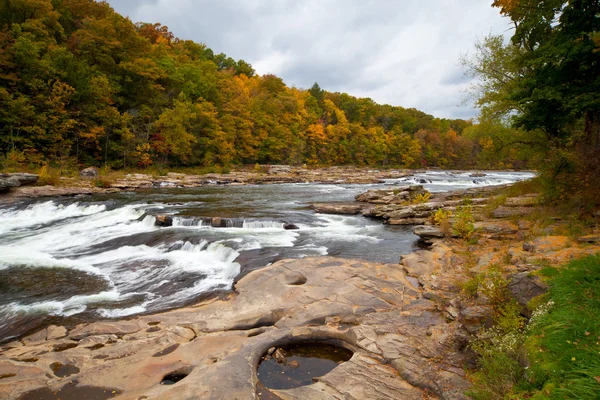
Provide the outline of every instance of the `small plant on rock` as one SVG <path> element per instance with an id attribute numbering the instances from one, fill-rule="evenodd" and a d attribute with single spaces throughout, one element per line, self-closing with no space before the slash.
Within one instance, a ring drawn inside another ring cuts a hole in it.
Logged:
<path id="1" fill-rule="evenodd" d="M 427 192 L 422 193 L 418 194 L 412 199 L 412 204 L 419 204 L 426 203 L 430 200 L 431 196 L 431 193 Z"/>
<path id="2" fill-rule="evenodd" d="M 470 239 L 474 233 L 475 229 L 474 224 L 474 218 L 472 212 L 472 206 L 468 205 L 458 206 L 456 210 L 453 226 L 453 233 L 457 236 L 462 238 L 466 240 Z"/>
<path id="3" fill-rule="evenodd" d="M 452 216 L 452 211 L 440 208 L 431 215 L 431 222 L 435 225 L 439 226 L 441 230 L 445 235 L 449 235 L 451 231 L 450 220 Z"/>

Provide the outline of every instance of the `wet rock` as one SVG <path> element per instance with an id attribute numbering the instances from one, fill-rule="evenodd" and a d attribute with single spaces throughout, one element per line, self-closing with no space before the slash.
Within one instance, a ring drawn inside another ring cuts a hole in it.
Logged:
<path id="1" fill-rule="evenodd" d="M 91 166 L 80 171 L 80 177 L 88 179 L 92 179 L 100 177 L 99 176 L 99 169 L 96 167 Z"/>
<path id="2" fill-rule="evenodd" d="M 289 223 L 285 223 L 284 225 L 284 229 L 287 230 L 297 230 L 300 228 L 297 225 Z"/>
<path id="3" fill-rule="evenodd" d="M 480 172 L 478 173 L 473 173 L 468 176 L 473 177 L 484 177 L 488 175 L 484 173 L 480 173 Z"/>
<path id="4" fill-rule="evenodd" d="M 61 353 L 38 351 L 49 347 L 44 344 L 19 346 L 8 344 L 0 359 L 11 368 L 1 367 L 11 373 L 23 363 L 12 360 L 35 356 L 46 369 L 38 369 L 16 381 L 0 380 L 0 397 L 15 398 L 41 387 L 61 388 L 65 379 L 48 374 L 48 366 L 55 363 L 58 374 L 77 374 L 77 381 L 100 388 L 108 383 L 126 399 L 153 398 L 186 399 L 254 398 L 256 386 L 254 370 L 258 358 L 266 352 L 283 361 L 277 350 L 291 342 L 330 341 L 344 343 L 355 351 L 352 358 L 318 379 L 313 385 L 275 393 L 282 398 L 332 398 L 333 393 L 344 393 L 353 398 L 416 398 L 426 388 L 436 397 L 459 399 L 469 384 L 461 369 L 465 361 L 455 342 L 462 329 L 459 323 L 449 323 L 434 302 L 421 297 L 420 291 L 398 266 L 326 257 L 281 261 L 247 274 L 236 283 L 235 290 L 228 298 L 207 300 L 202 303 L 153 315 L 135 317 L 125 321 L 101 321 L 76 325 L 65 338 L 53 340 L 51 347 L 80 340 L 78 346 Z M 420 264 L 430 275 L 421 277 L 431 291 L 434 274 L 443 275 L 449 265 L 441 248 L 436 246 Z M 186 372 L 185 380 L 172 385 L 160 385 L 165 376 Z M 161 331 L 147 332 L 149 324 L 160 320 Z"/>
<path id="5" fill-rule="evenodd" d="M 161 227 L 169 227 L 173 225 L 173 218 L 172 216 L 164 215 L 157 215 L 155 218 L 155 225 Z"/>

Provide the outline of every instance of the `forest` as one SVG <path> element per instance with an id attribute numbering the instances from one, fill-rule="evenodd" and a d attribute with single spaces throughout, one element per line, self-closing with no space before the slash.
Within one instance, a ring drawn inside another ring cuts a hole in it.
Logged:
<path id="1" fill-rule="evenodd" d="M 524 168 L 529 158 L 507 139 L 515 136 L 515 130 L 503 123 L 440 119 L 415 109 L 379 104 L 368 98 L 357 98 L 345 93 L 326 92 L 316 83 L 308 90 L 288 86 L 276 75 L 257 75 L 250 64 L 215 52 L 203 44 L 177 38 L 162 24 L 135 23 L 115 12 L 108 3 L 89 0 L 2 0 L 0 7 L 0 168 L 51 166 L 65 171 L 91 165 L 110 169 L 199 166 L 284 163 L 311 166 L 348 165 L 386 167 L 498 168 Z"/>

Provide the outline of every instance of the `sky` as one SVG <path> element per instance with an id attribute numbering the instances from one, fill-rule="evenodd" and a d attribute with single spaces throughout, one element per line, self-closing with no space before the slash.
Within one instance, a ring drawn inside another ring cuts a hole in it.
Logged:
<path id="1" fill-rule="evenodd" d="M 369 97 L 378 103 L 419 109 L 440 118 L 476 118 L 477 110 L 463 100 L 471 83 L 459 63 L 460 56 L 473 52 L 475 42 L 491 33 L 509 35 L 510 24 L 492 5 L 490 0 L 214 0 L 107 0 L 115 10 L 135 22 L 158 22 L 167 26 L 177 37 L 204 43 L 217 54 L 222 52 L 235 59 L 242 59 L 251 64 L 258 74 L 276 74 L 290 86 L 307 89 L 317 81 L 321 88 L 331 92 L 344 92 L 357 97 Z"/>

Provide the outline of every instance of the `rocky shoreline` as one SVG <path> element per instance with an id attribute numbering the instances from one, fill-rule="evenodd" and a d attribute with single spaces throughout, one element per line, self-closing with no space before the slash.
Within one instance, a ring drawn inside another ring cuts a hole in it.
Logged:
<path id="1" fill-rule="evenodd" d="M 401 257 L 399 264 L 386 264 L 326 257 L 281 261 L 243 276 L 228 297 L 206 300 L 193 306 L 129 319 L 86 323 L 72 327 L 54 326 L 0 346 L 0 398 L 48 398 L 95 393 L 101 398 L 147 399 L 253 399 L 267 390 L 259 386 L 256 369 L 260 359 L 269 349 L 298 341 L 328 342 L 354 352 L 351 359 L 307 386 L 283 390 L 271 390 L 271 394 L 283 399 L 397 398 L 464 399 L 470 385 L 466 371 L 476 363 L 468 344 L 477 332 L 492 321 L 491 300 L 482 293 L 464 297 L 463 283 L 492 267 L 502 266 L 510 291 L 528 316 L 527 301 L 545 290 L 545 284 L 534 273 L 545 265 L 554 265 L 600 251 L 600 234 L 590 234 L 575 240 L 561 233 L 568 222 L 557 219 L 543 226 L 522 216 L 533 214 L 538 206 L 535 195 L 504 198 L 500 204 L 495 197 L 505 188 L 488 188 L 429 195 L 416 185 L 369 192 L 358 196 L 355 203 L 338 204 L 329 209 L 314 204 L 315 211 L 366 215 L 390 224 L 416 222 L 424 224 L 413 228 L 430 247 Z M 431 213 L 439 209 L 454 210 L 466 201 L 474 209 L 477 243 L 470 243 L 431 224 Z M 160 384 L 174 374 L 182 379 L 174 385 Z"/>

